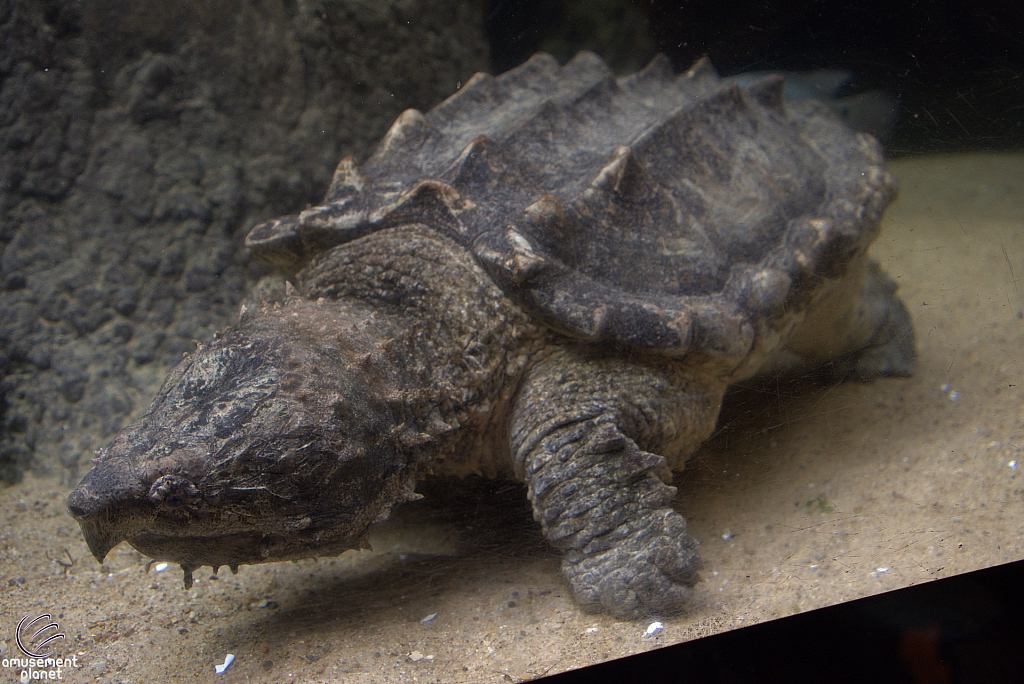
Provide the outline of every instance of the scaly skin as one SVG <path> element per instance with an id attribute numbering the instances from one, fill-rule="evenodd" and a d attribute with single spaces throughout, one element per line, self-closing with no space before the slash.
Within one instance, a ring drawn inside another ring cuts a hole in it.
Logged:
<path id="1" fill-rule="evenodd" d="M 67 501 L 70 512 L 80 521 L 93 553 L 99 559 L 124 538 L 152 558 L 180 563 L 189 575 L 198 565 L 220 566 L 334 554 L 363 545 L 368 526 L 386 517 L 393 505 L 411 499 L 416 478 L 429 471 L 461 475 L 476 472 L 491 476 L 512 473 L 504 436 L 509 402 L 530 357 L 544 346 L 548 335 L 508 300 L 464 250 L 421 226 L 406 226 L 372 236 L 326 253 L 298 275 L 299 290 L 284 302 L 243 312 L 240 322 L 185 358 L 170 374 L 148 413 L 137 423 L 121 431 Z"/>

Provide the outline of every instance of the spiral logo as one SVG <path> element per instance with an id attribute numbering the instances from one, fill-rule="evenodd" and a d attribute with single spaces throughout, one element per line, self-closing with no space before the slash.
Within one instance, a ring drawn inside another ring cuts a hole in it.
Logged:
<path id="1" fill-rule="evenodd" d="M 57 623 L 53 622 L 50 614 L 43 614 L 29 621 L 30 615 L 24 616 L 18 623 L 16 633 L 16 641 L 19 648 L 26 656 L 37 658 L 52 657 L 49 651 L 54 640 L 65 639 L 65 635 L 59 632 L 60 627 Z"/>

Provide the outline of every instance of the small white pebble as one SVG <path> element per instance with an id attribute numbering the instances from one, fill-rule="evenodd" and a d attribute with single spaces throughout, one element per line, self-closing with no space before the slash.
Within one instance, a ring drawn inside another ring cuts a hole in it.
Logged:
<path id="1" fill-rule="evenodd" d="M 420 622 L 424 624 L 430 622 L 436 618 L 437 614 L 436 612 L 435 612 L 423 618 Z"/>
<path id="2" fill-rule="evenodd" d="M 646 638 L 650 637 L 664 630 L 664 626 L 662 622 L 656 621 L 650 624 L 647 628 L 643 636 Z"/>
<path id="3" fill-rule="evenodd" d="M 889 571 L 889 567 L 880 567 L 875 570 L 880 574 L 885 573 Z"/>
<path id="4" fill-rule="evenodd" d="M 733 538 L 734 534 L 728 532 L 723 534 L 722 535 L 721 537 L 723 541 L 727 541 Z"/>
<path id="5" fill-rule="evenodd" d="M 225 672 L 228 667 L 232 664 L 235 658 L 234 654 L 228 653 L 226 656 L 223 664 L 217 665 L 215 666 L 215 670 L 217 674 L 221 674 Z"/>
<path id="6" fill-rule="evenodd" d="M 947 384 L 943 384 L 940 388 L 941 392 L 945 393 L 949 391 L 949 385 Z"/>
<path id="7" fill-rule="evenodd" d="M 586 631 L 586 633 L 591 634 L 599 632 L 599 628 L 595 626 L 593 627 L 589 627 Z"/>
<path id="8" fill-rule="evenodd" d="M 409 654 L 408 659 L 413 662 L 418 662 L 422 660 L 432 661 L 436 657 L 433 655 L 423 655 L 420 651 L 416 650 Z"/>
<path id="9" fill-rule="evenodd" d="M 1016 460 L 1012 460 L 1007 463 L 1008 468 L 1015 469 L 1017 465 L 1017 461 Z"/>
<path id="10" fill-rule="evenodd" d="M 949 400 L 954 402 L 958 400 L 959 396 L 959 395 L 958 391 L 953 390 L 955 391 L 950 391 L 948 396 Z"/>
<path id="11" fill-rule="evenodd" d="M 165 571 L 168 567 L 168 563 L 162 562 L 154 565 L 154 571 L 158 573 Z"/>

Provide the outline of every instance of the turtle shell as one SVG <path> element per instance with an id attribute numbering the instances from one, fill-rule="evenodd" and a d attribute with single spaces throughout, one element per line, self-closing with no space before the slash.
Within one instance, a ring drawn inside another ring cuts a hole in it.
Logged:
<path id="1" fill-rule="evenodd" d="M 894 195 L 893 179 L 884 171 L 881 147 L 872 137 L 849 130 L 823 104 L 782 102 L 782 76 L 768 76 L 743 87 L 722 81 L 706 58 L 678 76 L 660 54 L 643 71 L 617 80 L 597 55 L 584 52 L 563 66 L 543 53 L 497 78 L 480 73 L 426 115 L 409 109 L 399 117 L 371 157 L 359 169 L 351 157 L 341 160 L 322 205 L 254 226 L 246 241 L 253 257 L 294 269 L 317 253 L 381 229 L 408 223 L 424 224 L 465 246 L 509 296 L 558 332 L 675 356 L 695 351 L 738 360 L 748 353 L 766 325 L 780 331 L 804 310 L 824 281 L 842 276 L 848 263 L 873 241 L 882 212 Z"/>

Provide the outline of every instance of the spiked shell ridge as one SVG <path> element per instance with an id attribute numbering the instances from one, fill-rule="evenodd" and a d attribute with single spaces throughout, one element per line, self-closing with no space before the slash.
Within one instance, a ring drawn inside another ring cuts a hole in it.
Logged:
<path id="1" fill-rule="evenodd" d="M 782 103 L 782 77 L 767 77 L 744 87 L 723 82 L 705 58 L 678 76 L 660 54 L 643 71 L 616 80 L 598 56 L 583 52 L 564 66 L 545 53 L 498 77 L 478 73 L 455 94 L 427 113 L 404 111 L 361 169 L 349 157 L 340 162 L 323 203 L 297 214 L 254 226 L 245 242 L 255 258 L 294 269 L 321 252 L 379 230 L 410 223 L 427 225 L 466 247 L 507 294 L 552 328 L 575 337 L 674 355 L 695 353 L 740 360 L 766 328 L 782 329 L 811 300 L 823 279 L 841 276 L 848 262 L 874 240 L 878 223 L 896 188 L 884 169 L 880 146 L 872 137 L 851 131 L 818 103 Z"/>

